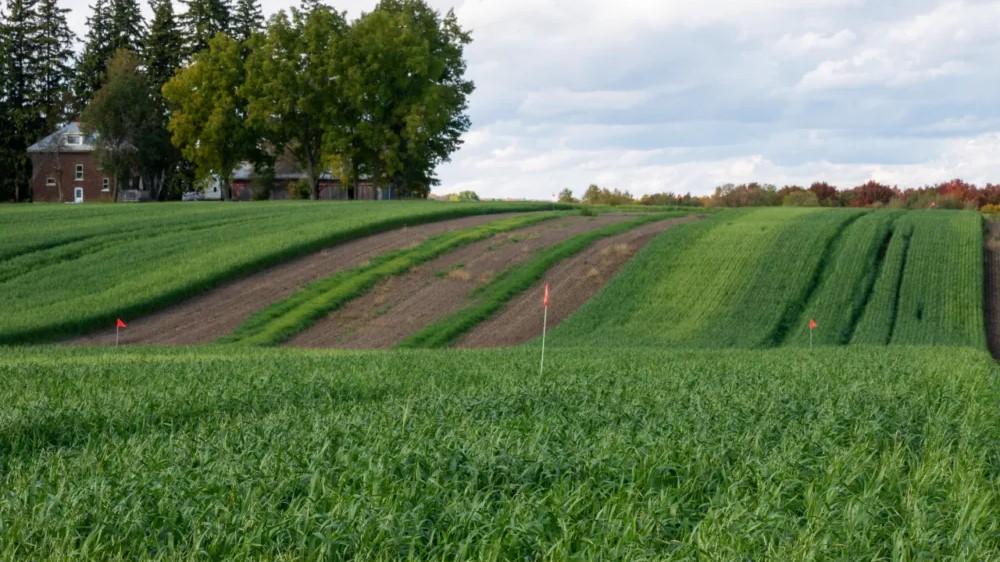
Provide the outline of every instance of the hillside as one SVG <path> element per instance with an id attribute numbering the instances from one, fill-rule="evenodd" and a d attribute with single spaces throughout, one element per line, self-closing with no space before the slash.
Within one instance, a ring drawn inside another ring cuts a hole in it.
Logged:
<path id="1" fill-rule="evenodd" d="M 814 335 L 815 344 L 928 344 L 985 347 L 982 220 L 978 213 L 953 211 L 864 211 L 841 209 L 762 209 L 734 211 L 669 231 L 645 248 L 607 288 L 554 332 L 551 341 L 558 346 L 595 345 L 697 347 L 767 347 L 809 344 L 808 321 L 815 318 L 819 326 Z"/>
<path id="2" fill-rule="evenodd" d="M 133 559 L 687 560 L 1000 559 L 1000 368 L 987 351 L 987 335 L 997 338 L 997 228 L 972 212 L 771 208 L 698 212 L 659 208 L 644 213 L 512 204 L 405 204 L 190 205 L 1 209 L 4 259 L 0 264 L 0 342 L 60 342 L 0 347 L 0 490 L 0 560 Z M 544 373 L 538 349 L 544 284 L 552 288 Z M 128 314 L 129 328 L 116 335 L 112 319 Z M 294 346 L 383 349 L 303 350 Z M 807 325 L 819 322 L 810 347 Z"/>

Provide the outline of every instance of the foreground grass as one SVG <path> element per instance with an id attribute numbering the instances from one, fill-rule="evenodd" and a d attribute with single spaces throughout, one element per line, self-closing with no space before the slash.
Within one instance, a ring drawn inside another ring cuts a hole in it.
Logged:
<path id="1" fill-rule="evenodd" d="M 974 349 L 900 347 L 701 351 L 559 349 L 551 353 L 544 378 L 537 374 L 537 355 L 530 349 L 471 351 L 317 352 L 216 347 L 192 350 L 0 349 L 0 558 L 14 560 L 119 559 L 421 559 L 444 560 L 558 559 L 993 560 L 1000 558 L 1000 391 L 996 363 Z"/>
<path id="2" fill-rule="evenodd" d="M 447 204 L 423 201 L 373 202 L 274 202 L 223 204 L 96 205 L 92 206 L 45 205 L 0 207 L 0 344 L 45 341 L 84 333 L 113 322 L 116 316 L 133 317 L 152 311 L 212 287 L 217 283 L 339 242 L 404 226 L 485 213 L 549 209 L 552 205 L 524 203 Z"/>

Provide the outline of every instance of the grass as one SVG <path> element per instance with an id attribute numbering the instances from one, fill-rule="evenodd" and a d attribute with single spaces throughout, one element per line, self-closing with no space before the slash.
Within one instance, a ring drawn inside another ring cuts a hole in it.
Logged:
<path id="1" fill-rule="evenodd" d="M 0 490 L 0 558 L 12 560 L 124 559 L 609 560 L 918 560 L 994 560 L 1000 557 L 1000 456 L 1000 390 L 996 364 L 983 352 L 967 349 L 857 346 L 847 348 L 696 351 L 568 348 L 551 351 L 545 378 L 538 378 L 536 350 L 459 351 L 319 352 L 218 347 L 189 350 L 9 348 L 0 353 Z"/>
<path id="2" fill-rule="evenodd" d="M 494 221 L 480 226 L 449 232 L 430 238 L 414 247 L 384 254 L 361 266 L 343 271 L 311 283 L 289 296 L 259 311 L 249 318 L 232 334 L 221 339 L 220 342 L 253 345 L 277 345 L 303 331 L 327 314 L 350 300 L 359 296 L 385 278 L 404 273 L 413 267 L 460 247 L 495 235 L 561 216 L 565 214 L 557 211 L 536 213 Z"/>
<path id="3" fill-rule="evenodd" d="M 589 345 L 754 348 L 808 344 L 807 320 L 814 317 L 819 323 L 816 344 L 932 344 L 985 347 L 981 219 L 977 213 L 944 211 L 864 211 L 848 209 L 761 209 L 718 213 L 701 222 L 672 229 L 643 249 L 604 290 L 551 333 L 552 345 Z"/>
<path id="4" fill-rule="evenodd" d="M 117 316 L 132 317 L 147 313 L 198 293 L 228 279 L 353 238 L 410 225 L 476 214 L 547 209 L 549 204 L 445 204 L 429 202 L 354 202 L 350 203 L 266 202 L 231 204 L 186 204 L 74 206 L 64 205 L 11 206 L 0 209 L 0 307 L 0 343 L 37 342 L 86 333 L 113 320 Z"/>
<path id="5" fill-rule="evenodd" d="M 650 215 L 626 222 L 609 225 L 577 235 L 539 251 L 527 261 L 505 271 L 490 282 L 475 291 L 472 302 L 458 311 L 426 327 L 405 339 L 399 346 L 406 348 L 429 348 L 446 347 L 477 325 L 499 311 L 505 304 L 540 280 L 548 270 L 559 262 L 578 254 L 598 240 L 622 233 L 647 223 L 683 215 L 682 211 L 666 214 Z"/>

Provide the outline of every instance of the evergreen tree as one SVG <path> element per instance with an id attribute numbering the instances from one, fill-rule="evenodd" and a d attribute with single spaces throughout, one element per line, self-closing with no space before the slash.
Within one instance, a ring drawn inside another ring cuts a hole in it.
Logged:
<path id="1" fill-rule="evenodd" d="M 260 6 L 259 0 L 237 0 L 236 4 L 232 17 L 232 23 L 230 27 L 230 32 L 234 39 L 241 41 L 246 41 L 252 34 L 261 30 L 263 26 L 263 17 Z"/>
<path id="2" fill-rule="evenodd" d="M 88 31 L 84 48 L 78 60 L 74 88 L 74 111 L 79 112 L 85 107 L 103 82 L 107 62 L 114 52 L 112 33 L 112 12 L 107 0 L 96 0 L 95 4 L 91 6 L 92 14 L 87 20 Z"/>
<path id="3" fill-rule="evenodd" d="M 175 73 L 181 64 L 184 39 L 181 34 L 181 30 L 175 17 L 171 0 L 153 0 L 151 4 L 153 18 L 144 42 L 143 52 L 147 77 L 154 89 L 154 93 L 159 97 L 159 90 Z"/>
<path id="4" fill-rule="evenodd" d="M 41 113 L 45 131 L 52 131 L 67 118 L 67 107 L 70 100 L 69 90 L 73 76 L 72 62 L 74 37 L 67 24 L 66 14 L 70 10 L 58 7 L 57 0 L 41 0 L 38 9 L 38 33 L 36 41 L 36 51 L 38 58 L 36 81 L 36 107 Z"/>
<path id="5" fill-rule="evenodd" d="M 139 5 L 137 0 L 111 0 L 110 9 L 110 30 L 111 52 L 120 49 L 127 49 L 137 53 L 141 51 L 144 24 Z"/>
<path id="6" fill-rule="evenodd" d="M 4 129 L 5 159 L 2 164 L 9 198 L 16 202 L 31 196 L 28 192 L 31 175 L 31 163 L 25 151 L 28 146 L 39 138 L 44 130 L 44 124 L 37 109 L 36 79 L 39 60 L 36 44 L 39 35 L 38 22 L 37 0 L 10 0 L 7 5 L 8 11 L 2 22 L 5 55 L 3 60 L 4 92 L 5 119 L 9 121 L 8 128 Z"/>
<path id="7" fill-rule="evenodd" d="M 187 11 L 182 18 L 187 42 L 185 52 L 189 57 L 207 48 L 209 42 L 218 32 L 228 32 L 231 14 L 229 0 L 182 0 L 187 6 Z"/>

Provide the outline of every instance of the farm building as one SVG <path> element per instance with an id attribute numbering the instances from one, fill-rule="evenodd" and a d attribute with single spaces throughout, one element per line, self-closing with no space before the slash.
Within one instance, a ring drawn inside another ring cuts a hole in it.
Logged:
<path id="1" fill-rule="evenodd" d="M 263 199 L 283 200 L 293 198 L 298 185 L 307 182 L 307 175 L 291 158 L 284 156 L 276 160 L 272 177 L 257 173 L 251 164 L 245 162 L 233 172 L 232 198 L 240 200 Z M 325 200 L 371 200 L 388 199 L 381 190 L 368 181 L 361 181 L 355 186 L 346 186 L 337 178 L 328 172 L 321 175 L 319 186 L 319 198 Z"/>
<path id="2" fill-rule="evenodd" d="M 72 122 L 33 144 L 27 150 L 32 162 L 31 190 L 35 201 L 61 202 L 111 201 L 111 179 L 101 171 L 95 154 L 96 148 L 94 135 L 83 133 L 78 122 Z"/>

